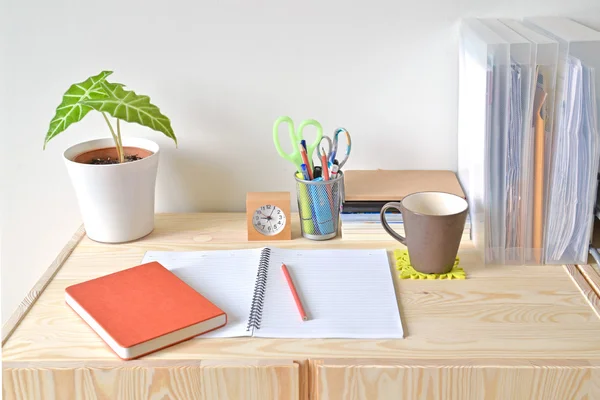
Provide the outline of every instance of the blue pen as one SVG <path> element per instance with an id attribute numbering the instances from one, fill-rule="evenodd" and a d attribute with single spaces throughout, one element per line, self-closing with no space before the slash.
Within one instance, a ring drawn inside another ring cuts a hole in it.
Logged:
<path id="1" fill-rule="evenodd" d="M 302 139 L 300 142 L 300 143 L 307 152 L 307 149 L 306 140 Z"/>
<path id="2" fill-rule="evenodd" d="M 310 180 L 307 167 L 306 164 L 302 163 L 301 166 L 301 171 L 303 175 L 304 180 Z"/>
<path id="3" fill-rule="evenodd" d="M 301 141 L 300 139 L 300 144 L 307 156 L 306 159 L 307 160 L 309 165 L 307 166 L 312 172 L 312 164 L 311 166 L 312 161 L 308 153 L 307 147 L 306 140 L 302 139 Z"/>

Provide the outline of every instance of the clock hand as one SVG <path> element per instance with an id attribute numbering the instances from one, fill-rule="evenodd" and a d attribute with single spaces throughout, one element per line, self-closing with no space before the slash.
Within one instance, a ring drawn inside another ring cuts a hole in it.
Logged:
<path id="1" fill-rule="evenodd" d="M 276 208 L 273 208 L 270 215 L 268 216 L 271 217 L 275 209 Z"/>

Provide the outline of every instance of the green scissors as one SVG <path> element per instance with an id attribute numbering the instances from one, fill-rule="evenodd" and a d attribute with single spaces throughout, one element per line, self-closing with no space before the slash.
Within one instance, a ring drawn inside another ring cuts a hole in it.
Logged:
<path id="1" fill-rule="evenodd" d="M 306 126 L 314 126 L 317 131 L 317 136 L 312 144 L 307 144 L 307 157 L 310 163 L 312 163 L 312 156 L 316 147 L 318 146 L 323 136 L 323 132 L 321 124 L 315 120 L 310 119 L 302 121 L 298 127 L 298 130 L 295 130 L 293 120 L 287 116 L 280 116 L 275 122 L 273 128 L 273 137 L 275 148 L 281 157 L 293 163 L 296 167 L 298 171 L 301 171 L 301 165 L 303 162 L 300 151 L 300 141 L 304 140 L 303 131 Z M 278 131 L 279 125 L 284 122 L 287 123 L 293 151 L 289 153 L 284 152 L 280 144 Z"/>

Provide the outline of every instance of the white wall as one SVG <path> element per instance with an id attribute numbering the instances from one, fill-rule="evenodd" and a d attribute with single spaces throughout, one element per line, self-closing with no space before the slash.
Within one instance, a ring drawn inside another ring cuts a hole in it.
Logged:
<path id="1" fill-rule="evenodd" d="M 43 139 L 54 110 L 68 86 L 106 68 L 116 71 L 111 78 L 149 96 L 169 116 L 181 144 L 177 150 L 166 137 L 133 124 L 124 126 L 124 135 L 137 135 L 157 140 L 163 149 L 157 189 L 157 211 L 186 211 L 243 210 L 246 191 L 293 190 L 292 166 L 277 156 L 271 140 L 272 123 L 279 115 L 289 115 L 296 121 L 313 117 L 322 123 L 327 134 L 341 124 L 353 134 L 353 153 L 347 168 L 456 169 L 457 21 L 464 16 L 517 17 L 529 15 L 566 15 L 600 25 L 600 2 L 596 0 L 399 0 L 369 1 L 317 0 L 289 3 L 279 0 L 248 1 L 108 0 L 100 2 L 58 0 L 25 2 L 0 0 L 0 34 L 8 41 L 0 54 L 2 183 L 2 319 L 3 323 L 80 224 L 75 197 L 60 157 L 66 146 L 88 139 L 109 136 L 101 116 L 92 113 L 52 141 L 42 152 Z"/>

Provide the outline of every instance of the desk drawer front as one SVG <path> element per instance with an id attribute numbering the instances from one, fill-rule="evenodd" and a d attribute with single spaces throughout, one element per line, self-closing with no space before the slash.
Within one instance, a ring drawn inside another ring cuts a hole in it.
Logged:
<path id="1" fill-rule="evenodd" d="M 313 397 L 322 400 L 356 400 L 360 399 L 379 400 L 429 400 L 480 400 L 484 399 L 539 400 L 600 399 L 600 367 L 521 366 L 445 366 L 389 365 L 317 365 L 313 393 Z"/>
<path id="2" fill-rule="evenodd" d="M 178 366 L 130 366 L 125 362 L 119 366 L 69 367 L 63 368 L 49 367 L 3 368 L 3 399 L 36 400 L 103 399 L 101 400 L 126 399 L 183 399 L 187 400 L 224 399 L 265 399 L 298 400 L 298 364 L 260 366 L 254 365 L 184 365 L 180 362 Z"/>

